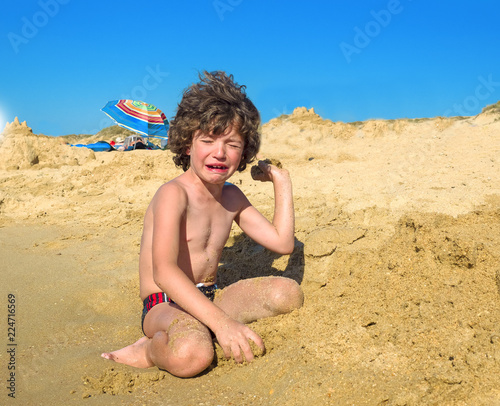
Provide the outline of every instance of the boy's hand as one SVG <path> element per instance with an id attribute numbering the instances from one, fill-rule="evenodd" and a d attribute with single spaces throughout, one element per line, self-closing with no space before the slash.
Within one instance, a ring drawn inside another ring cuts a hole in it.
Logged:
<path id="1" fill-rule="evenodd" d="M 226 358 L 231 358 L 231 354 L 233 355 L 236 362 L 239 363 L 243 362 L 243 354 L 246 361 L 249 362 L 255 358 L 249 342 L 251 339 L 261 350 L 263 354 L 265 351 L 265 347 L 262 338 L 247 326 L 233 319 L 229 318 L 213 333 L 215 333 L 217 340 L 223 351 Z"/>
<path id="2" fill-rule="evenodd" d="M 252 166 L 251 171 L 251 175 L 254 180 L 258 180 L 264 182 L 269 181 L 273 182 L 276 177 L 283 176 L 289 176 L 287 170 L 282 168 L 281 163 L 276 160 L 265 159 L 258 161 L 258 165 Z"/>

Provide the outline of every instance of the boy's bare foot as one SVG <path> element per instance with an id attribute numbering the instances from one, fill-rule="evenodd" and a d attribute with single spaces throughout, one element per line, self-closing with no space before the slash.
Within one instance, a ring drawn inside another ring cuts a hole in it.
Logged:
<path id="1" fill-rule="evenodd" d="M 149 368 L 154 366 L 153 362 L 148 358 L 146 354 L 146 350 L 147 344 L 150 339 L 147 337 L 143 337 L 134 343 L 121 349 L 108 353 L 102 353 L 101 356 L 106 359 L 131 366 L 139 368 Z"/>

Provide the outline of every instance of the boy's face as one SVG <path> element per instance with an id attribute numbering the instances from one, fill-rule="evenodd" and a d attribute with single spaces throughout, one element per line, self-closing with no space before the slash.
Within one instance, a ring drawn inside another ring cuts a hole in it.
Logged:
<path id="1" fill-rule="evenodd" d="M 225 133 L 220 135 L 207 134 L 199 130 L 194 133 L 192 145 L 186 152 L 190 157 L 190 167 L 203 181 L 214 184 L 223 184 L 238 168 L 241 160 L 244 147 L 244 141 L 237 129 L 237 126 L 232 126 L 227 129 Z"/>

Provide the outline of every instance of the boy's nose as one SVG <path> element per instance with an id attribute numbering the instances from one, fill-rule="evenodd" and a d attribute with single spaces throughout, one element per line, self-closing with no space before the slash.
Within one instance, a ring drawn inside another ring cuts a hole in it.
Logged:
<path id="1" fill-rule="evenodd" d="M 214 152 L 214 157 L 219 158 L 219 159 L 224 157 L 225 155 L 225 145 L 222 143 L 217 143 Z"/>

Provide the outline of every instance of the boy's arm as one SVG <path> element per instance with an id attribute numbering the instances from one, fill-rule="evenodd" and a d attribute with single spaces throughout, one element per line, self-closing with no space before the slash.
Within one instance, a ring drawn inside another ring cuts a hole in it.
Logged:
<path id="1" fill-rule="evenodd" d="M 216 336 L 227 358 L 233 354 L 236 361 L 242 363 L 242 352 L 248 362 L 255 358 L 248 341 L 250 339 L 264 351 L 264 345 L 262 339 L 247 326 L 232 319 L 221 309 L 215 305 L 198 290 L 193 283 L 178 265 L 178 258 L 180 243 L 180 231 L 187 204 L 187 199 L 182 189 L 175 185 L 167 184 L 160 189 L 153 208 L 154 221 L 153 226 L 153 244 L 152 248 L 154 281 L 158 286 L 163 291 L 188 313 L 207 326 Z"/>
<path id="2" fill-rule="evenodd" d="M 255 178 L 261 181 L 273 181 L 275 200 L 275 205 L 272 223 L 267 220 L 260 212 L 247 201 L 238 215 L 235 220 L 244 232 L 256 242 L 272 251 L 282 254 L 291 254 L 294 248 L 294 224 L 295 218 L 294 213 L 292 187 L 291 179 L 287 170 L 278 168 L 263 161 L 259 161 L 259 166 L 264 173 Z"/>

